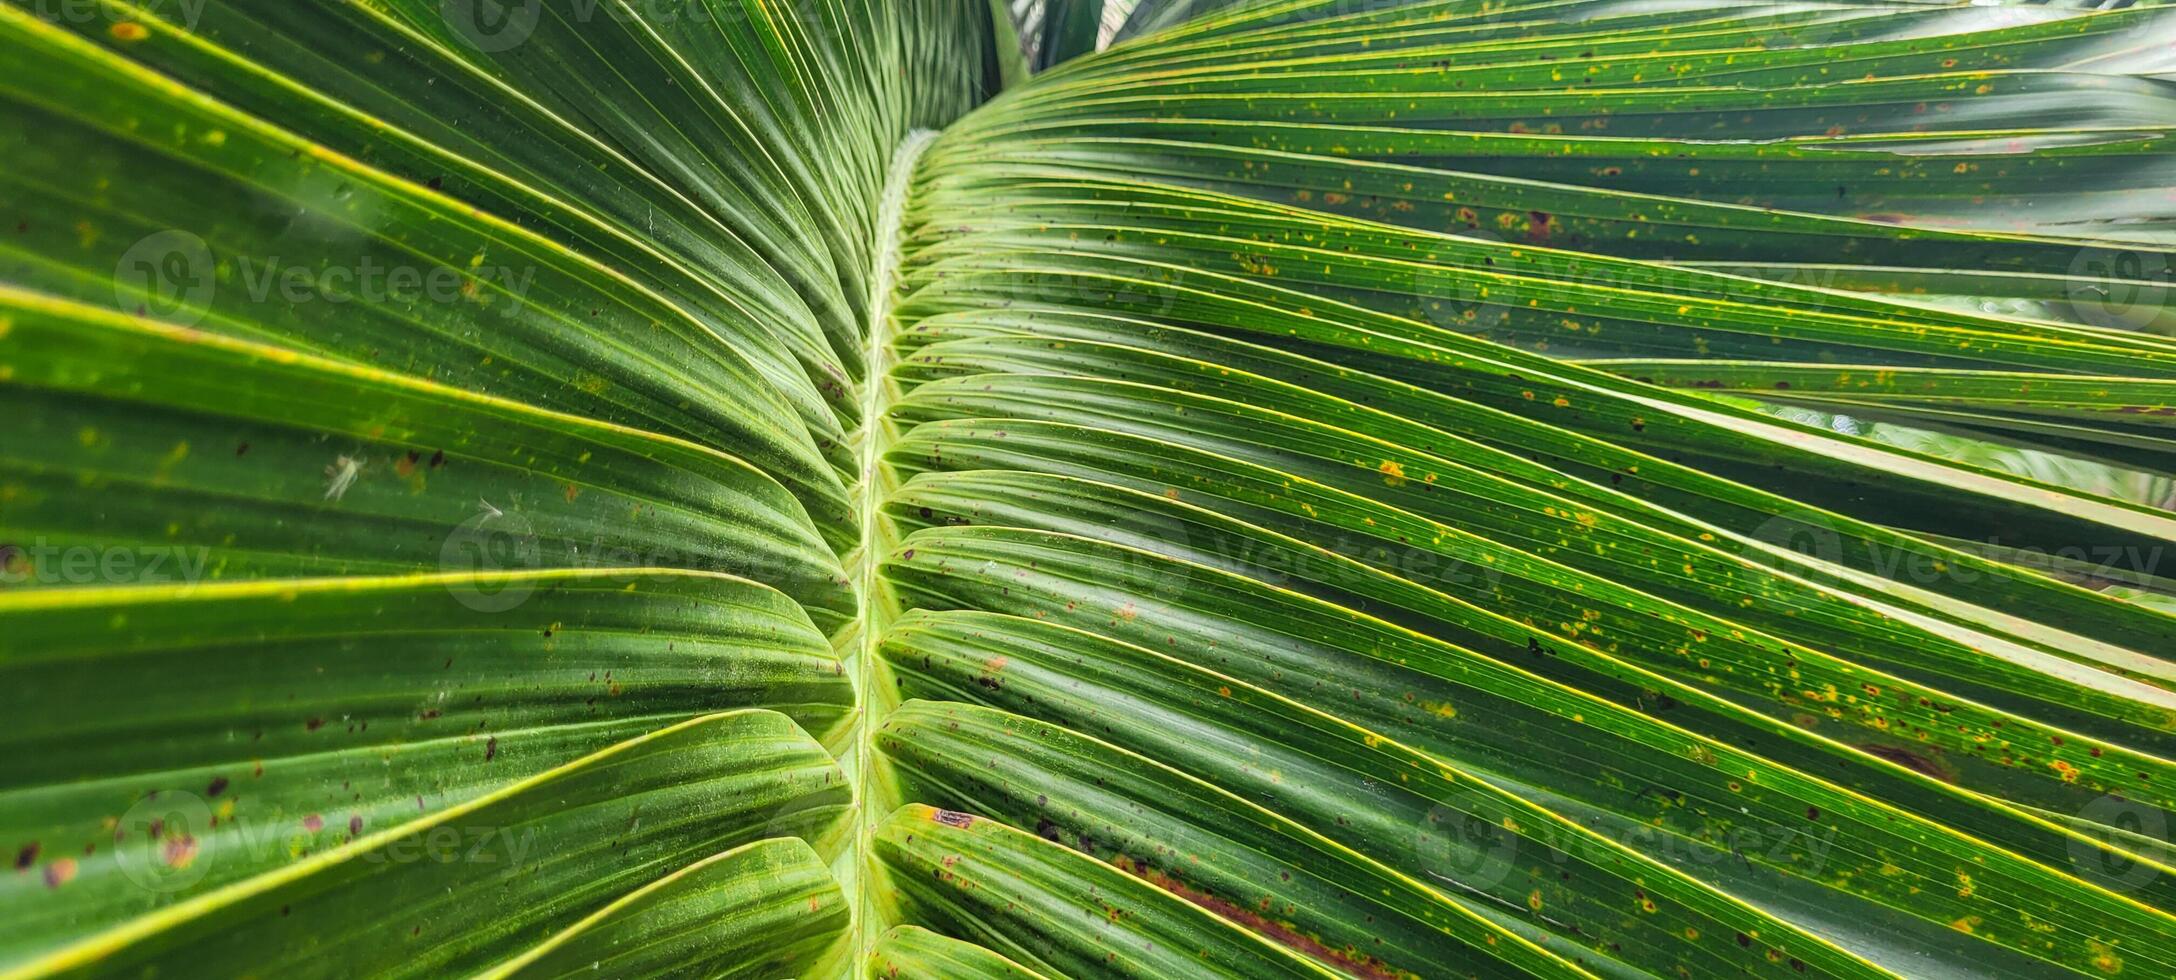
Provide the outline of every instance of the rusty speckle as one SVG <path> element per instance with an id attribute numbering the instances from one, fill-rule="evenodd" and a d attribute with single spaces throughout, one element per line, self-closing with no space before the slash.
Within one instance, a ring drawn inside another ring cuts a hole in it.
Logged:
<path id="1" fill-rule="evenodd" d="M 193 863 L 198 853 L 198 844 L 193 836 L 184 835 L 165 840 L 163 847 L 163 859 L 168 866 L 177 869 L 185 869 Z"/>
<path id="2" fill-rule="evenodd" d="M 1274 921 L 1256 911 L 1222 898 L 1195 890 L 1168 874 L 1121 857 L 1113 864 L 1158 887 L 1289 949 L 1362 980 L 1397 980 L 1402 974 L 1377 959 L 1354 951 L 1335 949 L 1285 923 Z"/>
<path id="3" fill-rule="evenodd" d="M 1956 780 L 1933 760 L 1900 748 L 1875 744 L 1862 744 L 1855 747 L 1869 754 L 1939 780 L 1954 784 Z"/>

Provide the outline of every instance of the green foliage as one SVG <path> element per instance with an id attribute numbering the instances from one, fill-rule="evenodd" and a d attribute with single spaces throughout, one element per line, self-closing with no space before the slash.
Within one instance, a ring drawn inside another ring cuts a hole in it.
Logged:
<path id="1" fill-rule="evenodd" d="M 2176 580 L 2160 567 L 2176 535 L 2174 213 L 2165 8 L 1921 3 L 818 0 L 8 1 L 1 19 L 0 331 L 0 848 L 0 975 L 1430 976 L 2176 976 Z"/>

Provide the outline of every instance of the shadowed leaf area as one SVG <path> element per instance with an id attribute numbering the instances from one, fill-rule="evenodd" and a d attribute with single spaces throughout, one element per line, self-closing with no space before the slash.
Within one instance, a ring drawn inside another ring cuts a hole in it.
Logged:
<path id="1" fill-rule="evenodd" d="M 2158 2 L 1451 0 L 0 0 L 0 689 L 0 975 L 877 978 L 2176 977 L 2176 382 L 2176 13 Z"/>

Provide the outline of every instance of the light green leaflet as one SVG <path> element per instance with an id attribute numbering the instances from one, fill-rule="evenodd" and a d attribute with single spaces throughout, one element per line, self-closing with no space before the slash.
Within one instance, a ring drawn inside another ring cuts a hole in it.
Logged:
<path id="1" fill-rule="evenodd" d="M 1425 0 L 218 0 L 5 0 L 0 23 L 0 591 L 0 977 L 83 976 L 1354 977 L 2148 977 L 2176 976 L 2176 301 L 2176 95 L 2165 5 Z"/>

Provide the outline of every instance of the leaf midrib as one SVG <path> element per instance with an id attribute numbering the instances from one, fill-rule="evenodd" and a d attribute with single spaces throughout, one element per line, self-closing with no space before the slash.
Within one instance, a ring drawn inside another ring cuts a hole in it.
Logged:
<path id="1" fill-rule="evenodd" d="M 879 596 L 879 564 L 891 544 L 888 526 L 881 513 L 889 492 L 882 464 L 892 434 L 884 421 L 894 392 L 889 380 L 893 332 L 892 302 L 901 262 L 906 198 L 916 166 L 938 133 L 919 129 L 908 133 L 894 152 L 873 227 L 871 268 L 862 378 L 862 425 L 854 440 L 860 467 L 856 505 L 860 538 L 848 562 L 851 585 L 860 602 L 855 619 L 842 634 L 850 646 L 845 660 L 854 681 L 859 710 L 843 763 L 853 783 L 857 814 L 848 867 L 837 869 L 854 906 L 854 963 L 866 962 L 880 934 L 871 889 L 864 887 L 873 831 L 883 814 L 872 811 L 873 736 L 880 726 L 875 696 L 875 649 L 890 612 Z"/>

